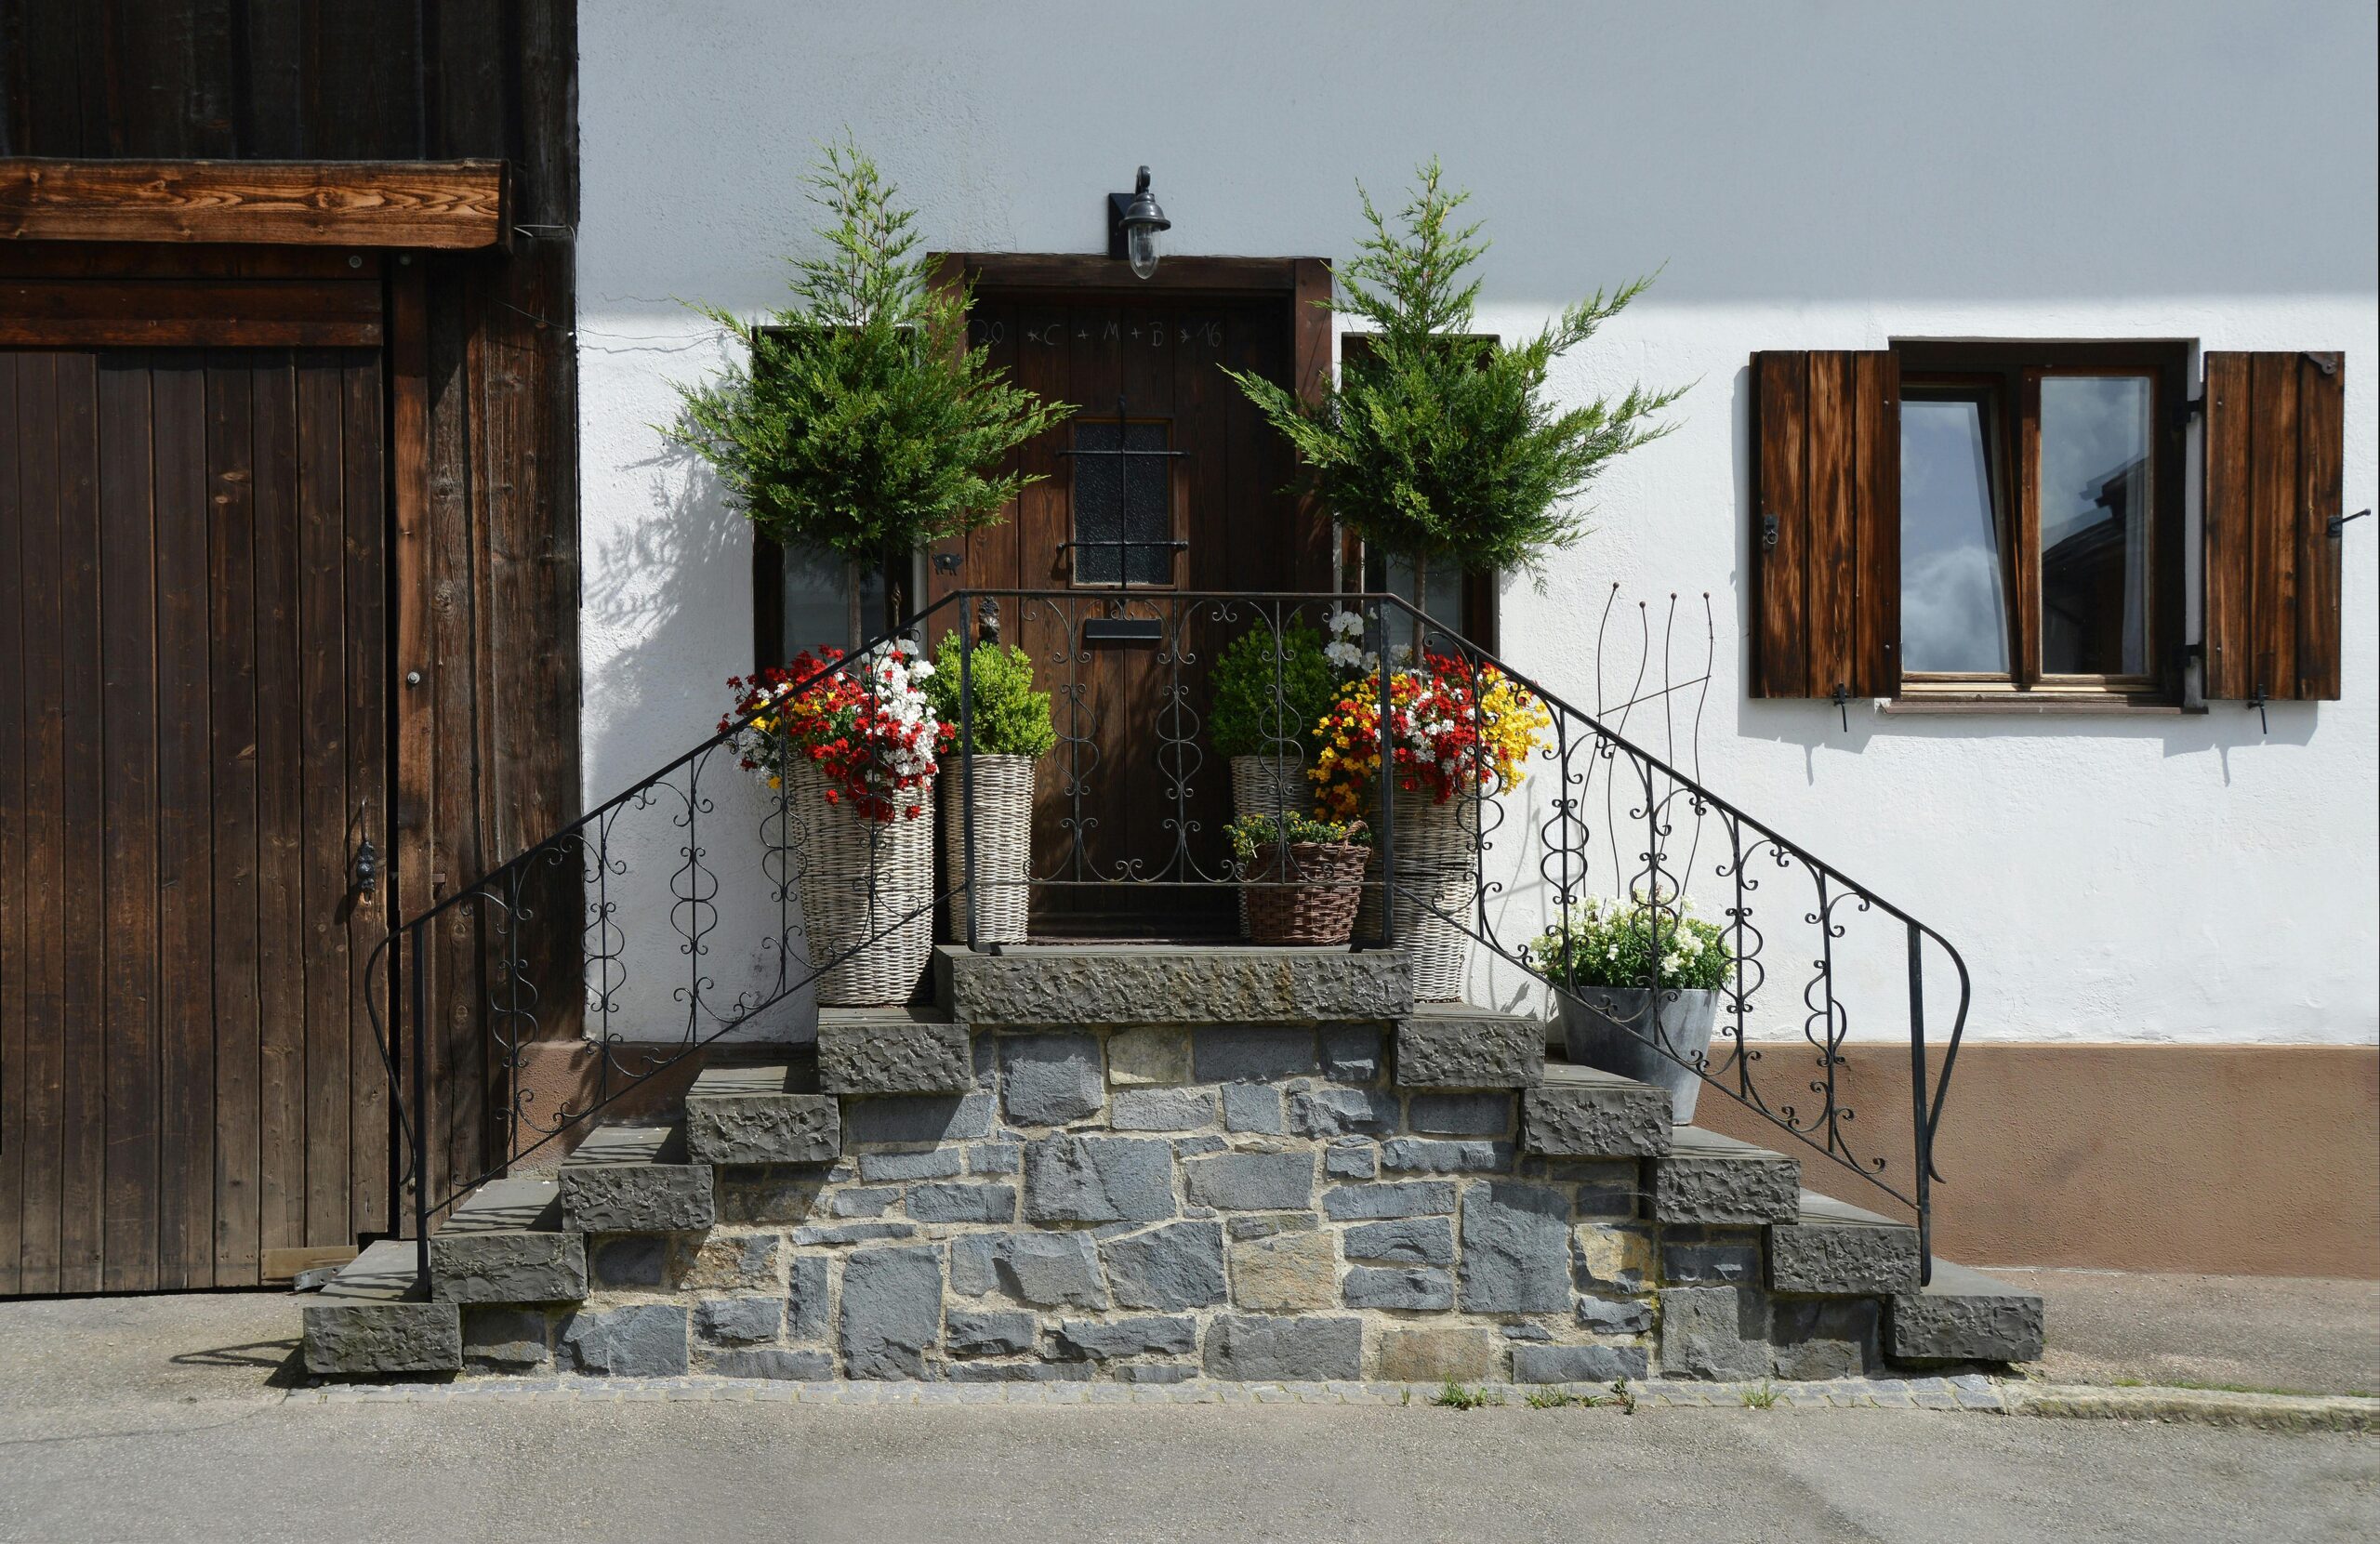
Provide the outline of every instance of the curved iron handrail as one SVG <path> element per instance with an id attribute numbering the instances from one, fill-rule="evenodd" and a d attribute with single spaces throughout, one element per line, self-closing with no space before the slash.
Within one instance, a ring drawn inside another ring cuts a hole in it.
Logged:
<path id="1" fill-rule="evenodd" d="M 972 644 L 978 618 L 1002 614 L 1057 640 L 1036 656 L 1059 704 L 1064 851 L 1031 885 L 1193 887 L 1290 882 L 1286 840 L 1275 880 L 1213 852 L 1220 835 L 1201 815 L 1204 720 L 1195 698 L 1222 640 L 1254 627 L 1274 638 L 1275 750 L 1302 755 L 1288 719 L 1284 638 L 1301 615 L 1353 611 L 1376 658 L 1405 640 L 1443 659 L 1477 702 L 1499 675 L 1544 707 L 1550 732 L 1517 787 L 1552 787 L 1537 806 L 1492 778 L 1460 777 L 1470 855 L 1456 886 L 1419 885 L 1399 851 L 1395 800 L 1375 787 L 1370 817 L 1379 850 L 1377 945 L 1408 927 L 1446 927 L 1476 943 L 1563 1003 L 1585 1007 L 1587 988 L 1505 927 L 1512 881 L 1535 874 L 1561 916 L 1579 903 L 1607 846 L 1611 883 L 1632 885 L 1675 924 L 1698 884 L 1726 885 L 1727 1054 L 1681 1054 L 1652 1013 L 1624 1027 L 1659 1055 L 1913 1209 L 1929 1246 L 1935 1142 L 1973 995 L 1966 964 L 1942 933 L 1716 794 L 1691 774 L 1394 594 L 1134 590 L 965 589 L 943 596 L 870 643 L 923 639 L 945 615 Z M 733 721 L 545 838 L 395 926 L 369 957 L 414 1028 L 412 1056 L 402 1058 L 375 996 L 372 1029 L 391 1089 L 391 1133 L 403 1157 L 391 1195 L 409 1191 L 424 1271 L 431 1220 L 486 1181 L 580 1127 L 631 1089 L 723 1038 L 922 913 L 964 897 L 952 933 L 974 944 L 972 798 L 955 873 L 916 906 L 830 959 L 809 959 L 796 909 L 802 822 L 781 786 L 759 814 L 759 904 L 774 912 L 750 928 L 757 983 L 723 985 L 714 960 L 734 851 L 704 837 L 723 814 L 707 776 L 758 714 Z M 1862 1157 L 1836 1075 L 1849 1029 L 1836 944 L 1863 914 L 1896 921 L 1906 934 L 1911 1071 L 1912 1179 L 1895 1183 L 1884 1159 Z M 432 1185 L 433 1089 L 428 1079 L 431 1013 L 433 966 L 484 996 L 471 1049 L 488 1077 L 508 1077 L 494 1160 L 451 1161 L 444 1185 Z M 1801 1037 L 1817 1054 L 1816 1109 L 1762 1088 L 1755 1065 L 1787 1041 L 1747 1033 L 1771 970 L 1767 881 L 1798 867 L 1814 888 L 1799 924 L 1815 930 L 1817 957 L 1800 995 Z M 572 998 L 555 988 L 571 973 L 595 1059 L 593 1098 L 542 1115 L 521 1076 L 523 1049 Z M 1154 759 L 1129 742 L 1136 726 L 1089 698 L 1092 619 L 1148 648 Z M 1102 778 L 1145 761 L 1161 811 L 1162 852 L 1093 853 L 1104 834 L 1084 802 Z M 1937 1067 L 1928 1069 L 1923 958 L 1930 945 L 1946 955 L 1958 983 L 1957 1007 Z M 628 964 L 635 944 L 669 941 L 619 920 L 640 906 L 663 910 L 680 964 L 665 996 Z M 972 787 L 972 691 L 962 671 L 956 772 Z M 1378 686 L 1382 764 L 1393 764 L 1391 670 L 1351 673 Z M 669 1035 L 633 1042 L 619 1027 L 646 1010 L 676 1017 Z M 1699 867 L 1706 825 L 1715 822 L 1726 848 L 1707 872 Z M 852 669 L 865 649 L 794 682 L 799 690 Z M 1605 785 L 1602 829 L 1585 802 L 1599 770 Z M 668 858 L 665 876 L 631 862 L 648 850 Z M 1632 859 L 1621 859 L 1622 830 L 1642 832 Z M 1694 829 L 1681 862 L 1672 838 L 1689 821 Z M 1645 700 L 1641 668 L 1621 712 Z M 1547 917 L 1522 923 L 1532 941 Z M 575 944 L 556 944 L 575 919 Z"/>

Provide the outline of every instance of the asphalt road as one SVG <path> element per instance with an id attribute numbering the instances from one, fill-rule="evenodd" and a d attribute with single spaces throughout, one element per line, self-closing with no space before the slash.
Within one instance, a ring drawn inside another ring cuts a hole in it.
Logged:
<path id="1" fill-rule="evenodd" d="M 967 1407 L 529 1404 L 289 1405 L 282 1402 L 293 1325 L 287 1298 L 228 1296 L 0 1304 L 0 1540 L 2360 1540 L 2380 1533 L 2380 1444 L 2369 1438 L 1914 1412 L 1452 1409 L 1311 1406 Z"/>

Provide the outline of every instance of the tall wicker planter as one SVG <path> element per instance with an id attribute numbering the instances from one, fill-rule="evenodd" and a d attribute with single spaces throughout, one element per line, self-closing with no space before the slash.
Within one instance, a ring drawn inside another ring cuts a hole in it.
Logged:
<path id="1" fill-rule="evenodd" d="M 973 836 L 975 848 L 975 940 L 980 944 L 1023 944 L 1027 937 L 1035 758 L 1019 754 L 978 754 L 972 760 Z M 961 815 L 968 774 L 955 759 L 945 763 L 941 772 L 945 884 L 953 893 L 948 906 L 950 936 L 962 944 L 968 937 L 966 827 Z"/>
<path id="2" fill-rule="evenodd" d="M 1298 758 L 1243 755 L 1229 758 L 1235 818 L 1254 814 L 1275 819 L 1291 810 L 1302 812 L 1310 808 L 1309 785 L 1302 763 Z M 1242 936 L 1251 935 L 1248 891 L 1243 890 L 1239 898 L 1239 930 Z"/>
<path id="3" fill-rule="evenodd" d="M 815 982 L 821 1006 L 869 1006 L 904 1003 L 910 999 L 930 961 L 932 941 L 932 806 L 930 788 L 907 789 L 894 796 L 896 816 L 889 822 L 871 821 L 854 811 L 847 798 L 831 805 L 826 798 L 828 781 L 807 760 L 795 763 L 788 775 L 790 807 L 800 812 L 802 835 L 798 887 L 811 963 L 840 959 Z"/>
<path id="4" fill-rule="evenodd" d="M 1395 946 L 1407 957 L 1417 1001 L 1454 1001 L 1462 996 L 1472 939 L 1447 917 L 1463 918 L 1475 899 L 1478 804 L 1460 792 L 1443 803 L 1434 802 L 1426 790 L 1399 790 L 1395 795 L 1393 837 L 1398 895 L 1395 916 Z M 1377 937 L 1381 926 L 1382 864 L 1378 829 L 1367 870 L 1363 904 L 1354 930 L 1357 937 Z"/>

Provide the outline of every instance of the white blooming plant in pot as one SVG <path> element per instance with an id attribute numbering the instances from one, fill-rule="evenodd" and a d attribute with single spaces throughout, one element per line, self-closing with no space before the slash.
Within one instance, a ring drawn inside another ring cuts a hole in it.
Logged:
<path id="1" fill-rule="evenodd" d="M 1663 1088 L 1671 1094 L 1676 1122 L 1691 1121 L 1714 1026 L 1719 997 L 1733 961 L 1722 928 L 1697 916 L 1695 903 L 1671 894 L 1655 900 L 1641 889 L 1627 901 L 1598 897 L 1567 909 L 1531 945 L 1530 961 L 1555 987 L 1555 1008 L 1570 1061 Z"/>

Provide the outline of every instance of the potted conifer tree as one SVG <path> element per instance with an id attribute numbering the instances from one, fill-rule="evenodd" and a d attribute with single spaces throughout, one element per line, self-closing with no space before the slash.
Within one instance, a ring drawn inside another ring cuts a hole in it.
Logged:
<path id="1" fill-rule="evenodd" d="M 919 548 L 997 521 L 1000 508 L 1038 476 L 997 471 L 1004 455 L 1072 413 L 1012 382 L 966 335 L 972 294 L 964 284 L 939 282 L 919 248 L 915 218 L 869 158 L 849 141 L 829 145 L 806 182 L 811 199 L 830 216 L 821 254 L 791 260 L 790 305 L 754 320 L 711 305 L 696 308 L 747 345 L 747 356 L 702 384 L 680 387 L 681 419 L 664 431 L 702 456 L 719 474 L 730 502 L 761 532 L 787 547 L 827 550 L 845 564 L 851 637 L 844 646 L 857 649 L 867 630 L 860 615 L 863 567 L 882 564 L 897 574 Z"/>
<path id="2" fill-rule="evenodd" d="M 1435 158 L 1419 168 L 1419 184 L 1393 221 L 1357 187 L 1369 234 L 1339 274 L 1339 294 L 1321 302 L 1369 337 L 1367 350 L 1348 356 L 1336 384 L 1311 402 L 1251 372 L 1230 372 L 1237 385 L 1298 451 L 1307 488 L 1368 547 L 1409 566 L 1417 598 L 1426 600 L 1432 568 L 1451 562 L 1471 573 L 1540 572 L 1547 554 L 1576 544 L 1587 532 L 1580 497 L 1606 463 L 1666 432 L 1655 416 L 1683 392 L 1633 388 L 1617 401 L 1598 397 L 1565 406 L 1547 385 L 1553 365 L 1646 290 L 1647 277 L 1575 303 L 1531 337 L 1507 348 L 1476 332 L 1481 224 L 1456 222 L 1468 193 L 1448 189 Z M 1480 765 L 1448 779 L 1427 799 L 1405 778 L 1378 796 L 1398 799 L 1391 833 L 1399 889 L 1422 904 L 1419 941 L 1436 957 L 1467 953 L 1467 937 L 1435 916 L 1463 892 L 1475 869 L 1476 799 L 1505 785 Z M 1418 620 L 1411 626 L 1404 669 L 1383 661 L 1404 691 L 1486 696 L 1488 682 L 1479 659 L 1448 639 L 1430 639 Z M 1482 703 L 1482 740 L 1496 737 Z"/>
<path id="3" fill-rule="evenodd" d="M 789 674 L 767 663 L 734 711 L 759 730 L 744 755 L 800 823 L 800 904 L 822 1005 L 905 1001 L 921 978 L 932 942 L 932 785 L 947 737 L 921 691 L 932 669 L 906 640 L 890 638 L 862 650 L 861 575 L 864 564 L 900 570 L 918 548 L 988 523 L 1032 477 L 997 471 L 1003 456 L 1070 411 L 1012 384 L 966 336 L 970 293 L 930 273 L 910 211 L 867 156 L 848 140 L 829 146 L 805 183 L 826 216 L 822 252 L 792 261 L 789 305 L 754 320 L 714 306 L 697 308 L 747 344 L 747 354 L 704 383 L 680 386 L 681 416 L 664 431 L 715 468 L 730 503 L 759 530 L 789 548 L 828 550 L 845 563 L 850 656 L 826 647 Z"/>

